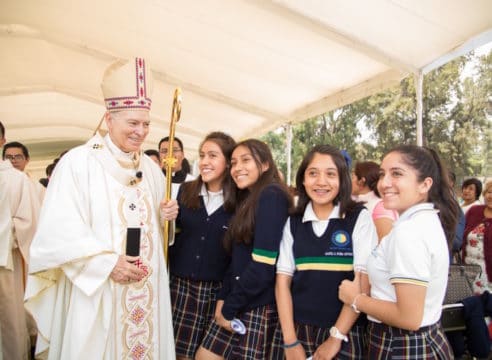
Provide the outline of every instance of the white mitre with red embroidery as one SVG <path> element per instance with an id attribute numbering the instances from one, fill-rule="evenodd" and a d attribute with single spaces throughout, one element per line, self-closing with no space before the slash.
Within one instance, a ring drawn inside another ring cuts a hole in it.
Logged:
<path id="1" fill-rule="evenodd" d="M 144 58 L 134 58 L 136 59 L 126 61 L 120 60 L 112 64 L 106 69 L 101 86 L 105 102 L 106 109 L 110 112 L 125 110 L 134 110 L 149 111 L 151 107 L 151 100 L 153 80 L 150 69 L 146 65 Z"/>

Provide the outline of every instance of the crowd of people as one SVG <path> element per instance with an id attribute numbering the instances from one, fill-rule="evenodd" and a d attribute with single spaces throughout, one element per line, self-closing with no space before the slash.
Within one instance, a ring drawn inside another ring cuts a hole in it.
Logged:
<path id="1" fill-rule="evenodd" d="M 492 181 L 483 185 L 476 177 L 463 181 L 461 209 L 451 183 L 453 179 L 433 149 L 404 144 L 388 151 L 380 163 L 359 160 L 352 168 L 349 154 L 329 145 L 318 145 L 307 151 L 296 173 L 295 197 L 278 170 L 268 145 L 254 138 L 238 142 L 221 130 L 207 134 L 198 148 L 198 172 L 194 177 L 181 140 L 162 138 L 155 149 L 141 150 L 150 129 L 150 112 L 152 101 L 152 74 L 143 58 L 114 62 L 103 75 L 102 88 L 106 109 L 104 117 L 108 133 L 97 132 L 87 143 L 62 154 L 49 167 L 43 187 L 24 172 L 29 159 L 28 149 L 19 142 L 6 143 L 6 130 L 0 122 L 0 143 L 3 147 L 0 169 L 1 198 L 6 205 L 0 209 L 0 335 L 3 359 L 120 359 L 355 359 L 453 359 L 453 352 L 440 323 L 441 307 L 446 291 L 451 251 L 458 252 L 465 263 L 479 264 L 484 272 L 474 283 L 476 294 L 489 291 L 492 283 Z M 173 173 L 167 173 L 165 164 L 172 142 Z M 172 178 L 172 197 L 166 201 L 165 190 L 166 177 Z M 168 264 L 164 255 L 164 235 L 170 235 Z M 162 234 L 165 221 L 175 225 L 169 234 Z"/>

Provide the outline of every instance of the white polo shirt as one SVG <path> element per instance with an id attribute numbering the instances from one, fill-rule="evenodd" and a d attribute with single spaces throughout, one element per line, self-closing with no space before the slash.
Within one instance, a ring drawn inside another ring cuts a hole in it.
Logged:
<path id="1" fill-rule="evenodd" d="M 442 303 L 444 298 L 447 284 L 449 263 L 449 252 L 447 242 L 438 214 L 432 203 L 423 203 L 414 206 L 405 211 L 394 224 L 391 232 L 374 248 L 369 257 L 367 269 L 371 286 L 371 297 L 389 301 L 396 302 L 396 296 L 394 284 L 401 283 L 408 283 L 427 287 L 424 309 L 424 314 L 421 327 L 434 324 L 440 319 Z M 369 320 L 380 322 L 380 321 L 368 315 Z"/>
<path id="2" fill-rule="evenodd" d="M 367 209 L 362 209 L 356 221 L 352 235 L 353 247 L 353 251 L 354 271 L 361 271 L 366 272 L 366 263 L 371 250 L 378 240 L 376 230 L 369 213 Z M 296 269 L 295 261 L 293 251 L 293 237 L 290 228 L 290 218 L 289 216 L 284 227 L 277 264 L 277 273 L 293 276 Z M 311 201 L 309 202 L 304 212 L 302 222 L 311 222 L 314 233 L 319 237 L 325 232 L 328 226 L 330 219 L 335 219 L 340 218 L 340 210 L 337 204 L 333 209 L 328 220 L 319 220 L 314 212 Z"/>

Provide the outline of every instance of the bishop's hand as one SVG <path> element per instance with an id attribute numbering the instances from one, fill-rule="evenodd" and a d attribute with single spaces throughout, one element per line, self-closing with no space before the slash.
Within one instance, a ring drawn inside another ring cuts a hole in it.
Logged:
<path id="1" fill-rule="evenodd" d="M 126 285 L 133 282 L 137 282 L 141 280 L 146 276 L 146 272 L 138 267 L 132 263 L 139 259 L 139 257 L 120 255 L 117 262 L 110 275 L 110 278 L 114 281 L 118 283 Z"/>

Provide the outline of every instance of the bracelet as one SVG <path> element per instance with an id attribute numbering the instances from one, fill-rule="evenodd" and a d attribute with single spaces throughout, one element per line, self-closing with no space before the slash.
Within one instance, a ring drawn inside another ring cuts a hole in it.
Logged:
<path id="1" fill-rule="evenodd" d="M 359 313 L 360 313 L 360 312 L 357 307 L 356 303 L 359 297 L 363 295 L 367 296 L 368 295 L 364 293 L 361 293 L 357 294 L 354 298 L 353 303 L 352 301 L 351 308 L 352 308 L 354 312 Z"/>
<path id="2" fill-rule="evenodd" d="M 301 343 L 299 342 L 301 341 L 297 340 L 296 341 L 290 344 L 284 344 L 281 346 L 285 349 L 287 349 L 295 347 Z"/>

